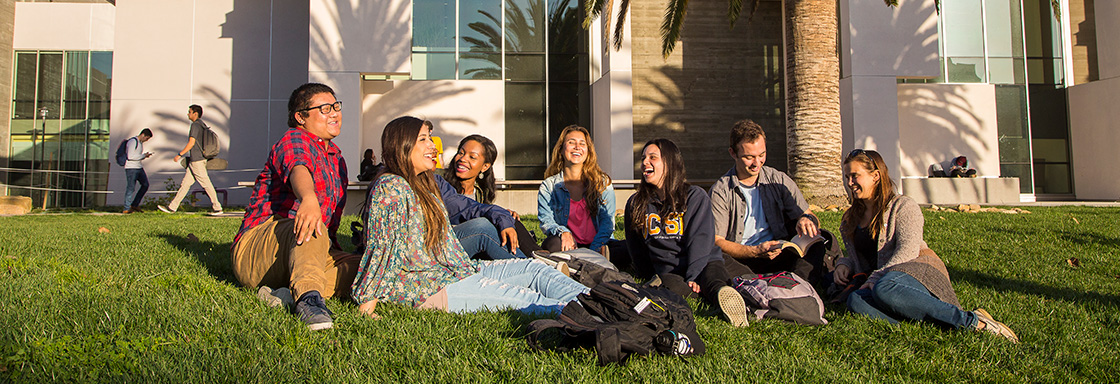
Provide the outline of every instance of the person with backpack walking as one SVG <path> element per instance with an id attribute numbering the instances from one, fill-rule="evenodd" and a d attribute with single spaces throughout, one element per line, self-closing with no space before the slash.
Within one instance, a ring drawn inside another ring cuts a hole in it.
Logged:
<path id="1" fill-rule="evenodd" d="M 840 228 L 847 255 L 838 260 L 833 281 L 839 286 L 858 286 L 856 290 L 847 295 L 847 306 L 853 312 L 894 323 L 904 320 L 926 321 L 955 329 L 970 329 L 994 334 L 1018 343 L 1016 334 L 1004 324 L 993 319 L 987 311 L 981 308 L 971 311 L 962 310 L 952 286 L 944 263 L 928 246 L 923 239 L 924 217 L 919 206 L 910 198 L 896 193 L 887 167 L 878 151 L 857 149 L 850 152 L 843 161 L 844 181 L 851 207 L 842 216 Z"/>
<path id="2" fill-rule="evenodd" d="M 642 171 L 641 182 L 635 194 L 627 201 L 625 211 L 626 239 L 633 265 L 640 277 L 656 277 L 661 285 L 684 297 L 694 297 L 698 294 L 721 311 L 734 326 L 746 326 L 748 321 L 745 300 L 738 291 L 728 285 L 730 277 L 724 263 L 721 249 L 715 245 L 713 217 L 710 198 L 701 187 L 687 184 L 683 159 L 677 146 L 671 140 L 658 138 L 648 141 L 643 148 L 640 166 Z"/>
<path id="3" fill-rule="evenodd" d="M 187 143 L 183 149 L 178 152 L 173 161 L 178 163 L 181 158 L 187 158 L 187 167 L 179 189 L 172 201 L 167 206 L 161 205 L 157 207 L 162 211 L 168 213 L 175 213 L 196 181 L 201 185 L 212 203 L 211 215 L 222 215 L 223 209 L 208 175 L 206 167 L 207 159 L 203 152 L 203 143 L 210 129 L 201 119 L 203 112 L 203 108 L 197 104 L 189 106 L 187 116 L 191 123 L 189 130 Z"/>
<path id="4" fill-rule="evenodd" d="M 141 202 L 149 187 L 149 182 L 145 171 L 141 162 L 146 159 L 152 156 L 152 152 L 144 152 L 143 147 L 143 143 L 147 141 L 153 136 L 152 131 L 148 128 L 144 128 L 138 135 L 127 140 L 124 144 L 126 156 L 126 160 L 124 165 L 126 176 L 126 189 L 124 203 L 126 208 L 123 213 L 140 213 L 144 211 L 139 207 Z M 135 189 L 137 183 L 141 184 L 139 190 Z"/>
<path id="5" fill-rule="evenodd" d="M 532 312 L 556 312 L 590 289 L 541 262 L 525 259 L 474 261 L 464 250 L 451 227 L 434 174 L 437 164 L 437 149 L 431 137 L 432 123 L 408 115 L 393 120 L 385 127 L 381 138 L 384 167 L 373 181 L 367 202 L 366 246 L 352 288 L 352 294 L 362 313 L 374 316 L 375 305 L 382 300 L 404 305 L 459 313 L 488 309 L 511 309 Z"/>

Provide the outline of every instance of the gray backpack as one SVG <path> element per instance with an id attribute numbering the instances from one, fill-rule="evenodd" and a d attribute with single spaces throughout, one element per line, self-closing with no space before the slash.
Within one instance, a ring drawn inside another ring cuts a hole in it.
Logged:
<path id="1" fill-rule="evenodd" d="M 220 143 L 218 137 L 210 127 L 203 122 L 202 125 L 204 129 L 203 130 L 201 144 L 201 151 L 204 157 L 209 160 L 214 158 L 220 153 Z"/>
<path id="2" fill-rule="evenodd" d="M 774 274 L 756 275 L 746 275 L 733 278 L 733 287 L 742 294 L 756 319 L 769 318 L 775 318 L 801 324 L 814 325 L 825 325 L 828 321 L 823 317 L 824 311 L 824 304 L 811 284 L 799 276 L 789 272 L 779 272 Z"/>

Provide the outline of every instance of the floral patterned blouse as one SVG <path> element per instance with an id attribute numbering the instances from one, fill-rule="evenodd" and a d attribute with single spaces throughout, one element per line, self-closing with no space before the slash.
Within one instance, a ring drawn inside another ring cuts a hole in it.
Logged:
<path id="1" fill-rule="evenodd" d="M 424 303 L 429 297 L 448 285 L 459 281 L 478 272 L 479 263 L 470 259 L 455 236 L 450 224 L 446 224 L 445 233 L 439 257 L 428 252 L 424 245 L 424 214 L 417 195 L 402 176 L 386 173 L 374 180 L 370 196 L 368 221 L 366 225 L 366 247 L 351 291 L 358 306 L 373 299 L 417 307 Z M 446 214 L 440 203 L 441 214 Z"/>

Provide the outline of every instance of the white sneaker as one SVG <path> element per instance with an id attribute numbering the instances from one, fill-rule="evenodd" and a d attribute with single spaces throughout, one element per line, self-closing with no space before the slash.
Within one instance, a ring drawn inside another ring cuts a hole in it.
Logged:
<path id="1" fill-rule="evenodd" d="M 748 325 L 747 308 L 744 300 L 741 294 L 735 289 L 729 286 L 725 286 L 720 288 L 717 294 L 718 303 L 722 312 L 732 325 L 736 327 L 743 327 Z"/>
<path id="2" fill-rule="evenodd" d="M 157 208 L 161 211 L 167 213 L 174 213 L 177 211 L 169 209 L 167 206 L 162 205 L 158 205 Z"/>

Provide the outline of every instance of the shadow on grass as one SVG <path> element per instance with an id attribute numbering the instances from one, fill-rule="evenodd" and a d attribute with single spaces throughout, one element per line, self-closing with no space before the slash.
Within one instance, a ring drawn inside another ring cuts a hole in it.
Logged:
<path id="1" fill-rule="evenodd" d="M 954 281 L 965 281 L 972 285 L 997 291 L 1019 293 L 1029 295 L 1040 295 L 1052 300 L 1060 300 L 1080 304 L 1088 301 L 1099 305 L 1120 308 L 1120 296 L 1103 294 L 1097 292 L 1054 287 L 1019 279 L 1011 279 L 999 277 L 978 271 L 947 267 L 949 273 Z"/>
<path id="2" fill-rule="evenodd" d="M 167 243 L 181 250 L 201 262 L 207 269 L 209 273 L 217 279 L 235 286 L 240 285 L 233 273 L 230 261 L 230 242 L 222 242 L 202 241 L 186 237 L 169 234 L 159 234 Z"/>

